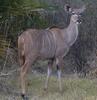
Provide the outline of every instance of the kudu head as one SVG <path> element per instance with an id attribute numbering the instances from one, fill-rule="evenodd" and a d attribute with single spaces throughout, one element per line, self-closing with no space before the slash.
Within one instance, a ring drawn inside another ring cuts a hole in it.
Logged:
<path id="1" fill-rule="evenodd" d="M 81 13 L 83 13 L 86 8 L 85 5 L 78 9 L 77 8 L 75 9 L 71 8 L 69 5 L 65 5 L 64 7 L 65 11 L 71 14 L 71 21 L 75 23 L 80 24 L 81 22 Z"/>

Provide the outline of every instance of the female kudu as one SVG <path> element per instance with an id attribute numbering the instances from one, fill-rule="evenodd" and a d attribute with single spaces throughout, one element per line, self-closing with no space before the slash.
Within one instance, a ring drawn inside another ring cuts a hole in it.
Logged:
<path id="1" fill-rule="evenodd" d="M 61 67 L 63 63 L 63 58 L 67 53 L 68 52 L 70 47 L 73 45 L 76 40 L 78 36 L 78 25 L 80 22 L 79 18 L 79 14 L 83 12 L 85 10 L 85 6 L 79 9 L 72 9 L 67 5 L 65 8 L 65 10 L 71 13 L 72 13 L 70 20 L 70 23 L 67 28 L 62 29 L 58 28 L 51 28 L 47 30 L 29 29 L 25 31 L 19 36 L 18 41 L 18 45 L 19 59 L 21 67 L 20 76 L 21 76 L 21 80 L 22 96 L 23 100 L 28 100 L 28 99 L 25 94 L 26 94 L 25 79 L 25 77 L 29 68 L 36 60 L 41 60 L 39 59 L 45 60 L 49 60 L 48 65 L 47 79 L 45 85 L 45 89 L 47 89 L 48 83 L 49 78 L 51 73 L 51 67 L 54 61 L 56 62 L 57 70 L 58 68 L 58 73 L 59 87 L 60 91 L 62 90 L 61 81 Z"/>

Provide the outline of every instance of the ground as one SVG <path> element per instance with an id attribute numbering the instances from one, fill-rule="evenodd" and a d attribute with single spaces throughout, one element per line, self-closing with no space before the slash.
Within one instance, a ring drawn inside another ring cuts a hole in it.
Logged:
<path id="1" fill-rule="evenodd" d="M 30 100 L 97 100 L 97 79 L 82 78 L 78 78 L 78 77 L 72 75 L 68 77 L 69 76 L 63 77 L 62 78 L 62 83 L 63 91 L 61 94 L 59 91 L 57 78 L 56 76 L 52 76 L 49 83 L 49 87 L 47 91 L 45 91 L 43 90 L 44 86 L 44 84 L 46 76 L 43 74 L 31 74 L 31 72 L 28 76 L 29 83 L 28 84 L 28 93 Z M 10 87 L 8 94 L 7 92 L 0 92 L 0 100 L 22 100 L 19 94 L 20 92 L 20 88 L 19 84 L 20 80 L 18 77 L 14 77 L 10 76 L 7 81 L 7 78 L 6 81 L 6 85 L 7 83 Z"/>

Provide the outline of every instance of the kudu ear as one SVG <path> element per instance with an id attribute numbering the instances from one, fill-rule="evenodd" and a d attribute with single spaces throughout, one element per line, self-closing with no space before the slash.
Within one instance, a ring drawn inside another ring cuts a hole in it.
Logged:
<path id="1" fill-rule="evenodd" d="M 72 10 L 72 9 L 69 4 L 67 4 L 64 6 L 64 10 L 67 12 L 71 12 Z"/>
<path id="2" fill-rule="evenodd" d="M 85 11 L 86 7 L 85 5 L 80 8 L 78 9 L 73 9 L 73 11 L 72 12 L 81 14 L 82 13 Z"/>

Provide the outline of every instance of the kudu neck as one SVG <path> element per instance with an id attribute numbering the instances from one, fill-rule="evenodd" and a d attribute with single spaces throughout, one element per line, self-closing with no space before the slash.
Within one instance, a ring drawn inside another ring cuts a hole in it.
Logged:
<path id="1" fill-rule="evenodd" d="M 63 33 L 64 35 L 64 39 L 66 40 L 67 44 L 71 46 L 71 44 L 72 46 L 75 41 L 76 41 L 78 34 L 78 24 L 77 23 L 72 21 L 71 19 L 70 22 L 67 28 L 65 28 Z"/>
<path id="2" fill-rule="evenodd" d="M 78 27 L 78 26 L 77 22 L 75 22 L 71 20 L 70 21 L 70 22 L 67 28 L 68 29 L 72 29 L 76 27 Z"/>

